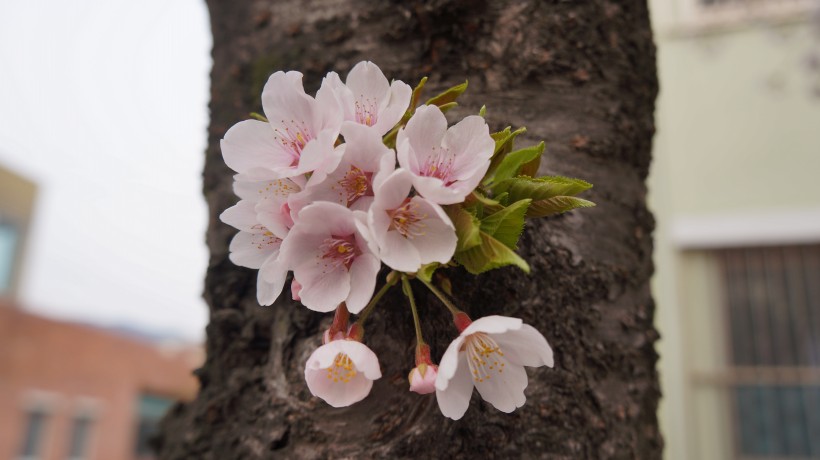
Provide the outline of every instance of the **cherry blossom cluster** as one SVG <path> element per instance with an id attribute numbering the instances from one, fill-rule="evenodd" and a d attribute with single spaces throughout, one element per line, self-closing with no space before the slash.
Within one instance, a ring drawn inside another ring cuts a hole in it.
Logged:
<path id="1" fill-rule="evenodd" d="M 541 217 L 593 204 L 574 196 L 591 186 L 582 180 L 559 177 L 535 177 L 545 145 L 515 150 L 512 143 L 525 130 L 491 132 L 481 112 L 449 125 L 444 113 L 456 105 L 456 99 L 466 88 L 465 82 L 420 104 L 425 79 L 414 89 L 400 81 L 389 82 L 375 63 L 359 62 L 343 81 L 334 71 L 325 76 L 315 97 L 304 92 L 301 72 L 277 72 L 270 77 L 262 92 L 263 115 L 236 124 L 227 131 L 221 143 L 224 161 L 235 173 L 234 190 L 241 200 L 221 214 L 221 220 L 239 230 L 229 245 L 231 261 L 240 266 L 257 269 L 257 300 L 262 305 L 271 305 L 281 294 L 291 271 L 290 296 L 316 312 L 335 312 L 334 321 L 305 365 L 305 376 L 310 392 L 335 407 L 348 406 L 366 397 L 381 374 L 376 354 L 363 343 L 365 320 L 387 290 L 400 282 L 412 311 L 416 329 L 416 367 L 409 372 L 410 390 L 422 394 L 435 392 L 443 415 L 459 420 L 468 408 L 473 387 L 495 408 L 508 413 L 523 405 L 527 376 L 522 366 L 553 366 L 552 350 L 541 333 L 515 317 L 491 316 L 472 321 L 436 283 L 434 273 L 440 268 L 459 265 L 473 274 L 512 264 L 528 272 L 529 266 L 514 252 L 526 217 Z M 460 334 L 443 354 L 439 366 L 433 363 L 430 347 L 424 342 L 410 280 L 417 280 L 434 293 L 451 312 Z M 391 269 L 378 293 L 375 288 L 383 264 Z M 359 315 L 351 325 L 350 314 Z"/>

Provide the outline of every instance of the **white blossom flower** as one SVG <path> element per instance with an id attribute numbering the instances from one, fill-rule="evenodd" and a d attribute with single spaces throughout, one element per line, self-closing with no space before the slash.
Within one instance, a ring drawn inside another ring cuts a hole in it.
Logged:
<path id="1" fill-rule="evenodd" d="M 434 365 L 423 364 L 420 364 L 411 371 L 408 377 L 410 384 L 410 390 L 419 394 L 428 394 L 436 391 L 435 384 L 438 373 L 438 366 Z"/>
<path id="2" fill-rule="evenodd" d="M 435 386 L 438 404 L 444 415 L 455 420 L 461 419 L 468 407 L 473 387 L 477 389 L 482 398 L 502 412 L 510 413 L 525 403 L 524 390 L 529 382 L 524 367 L 553 366 L 553 352 L 543 335 L 534 328 L 523 323 L 521 319 L 502 316 L 489 316 L 478 319 L 464 329 L 446 350 L 441 360 Z"/>
<path id="3" fill-rule="evenodd" d="M 446 118 L 437 106 L 420 106 L 405 127 L 400 130 L 397 137 L 397 158 L 401 167 L 411 172 L 413 176 L 413 187 L 424 197 L 438 204 L 450 204 L 462 202 L 477 186 L 489 167 L 495 144 L 489 133 L 489 128 L 481 116 L 469 116 L 448 129 Z"/>
<path id="4" fill-rule="evenodd" d="M 286 279 L 287 268 L 279 259 L 282 238 L 260 223 L 257 218 L 256 204 L 248 200 L 241 200 L 236 205 L 224 211 L 219 217 L 222 221 L 240 230 L 234 237 L 229 246 L 229 258 L 234 264 L 248 268 L 259 269 L 257 277 L 257 299 L 260 305 L 271 305 L 278 297 L 282 290 Z"/>
<path id="5" fill-rule="evenodd" d="M 395 270 L 406 272 L 416 272 L 422 265 L 434 262 L 447 263 L 454 254 L 457 242 L 457 237 L 452 223 L 439 205 L 419 196 L 408 197 L 414 180 L 408 171 L 399 168 L 377 185 L 375 198 L 368 213 L 368 225 L 380 259 L 387 265 Z"/>
<path id="6" fill-rule="evenodd" d="M 303 191 L 290 197 L 289 203 L 291 209 L 297 212 L 306 205 L 319 201 L 331 201 L 354 210 L 367 211 L 373 201 L 374 191 L 373 181 L 376 176 L 390 174 L 395 168 L 395 153 L 383 145 L 381 134 L 360 125 L 347 124 L 341 129 L 346 142 L 338 147 L 344 152 L 336 169 L 328 174 L 317 173 L 312 176 Z"/>
<path id="7" fill-rule="evenodd" d="M 373 62 L 363 61 L 355 65 L 348 75 L 344 85 L 335 71 L 328 74 L 327 79 L 329 85 L 340 102 L 344 113 L 344 120 L 371 127 L 380 135 L 384 135 L 399 122 L 409 106 L 412 94 L 412 90 L 409 85 L 397 80 L 390 83 L 379 68 Z"/>
<path id="8" fill-rule="evenodd" d="M 357 215 L 349 209 L 335 203 L 317 202 L 302 209 L 299 213 L 295 224 L 281 246 L 280 258 L 294 271 L 294 277 L 302 285 L 299 294 L 302 304 L 310 309 L 321 312 L 332 312 L 341 302 L 345 301 L 349 312 L 358 313 L 367 303 L 373 294 L 380 265 L 379 260 L 371 253 L 365 236 L 358 230 L 356 220 L 364 220 L 364 213 Z"/>
<path id="9" fill-rule="evenodd" d="M 248 120 L 237 123 L 227 131 L 221 143 L 221 147 L 225 163 L 236 172 L 246 175 L 250 179 L 263 179 L 292 177 L 326 167 L 333 168 L 338 160 L 334 147 L 342 122 L 342 114 L 339 102 L 328 87 L 320 89 L 315 99 L 305 93 L 302 83 L 302 74 L 294 71 L 285 73 L 280 71 L 271 75 L 263 90 L 262 104 L 268 122 Z"/>
<path id="10" fill-rule="evenodd" d="M 305 371 L 305 379 L 311 393 L 334 407 L 345 407 L 362 400 L 369 394 L 374 380 L 381 378 L 381 374 L 377 356 L 372 350 L 362 343 L 352 340 L 332 340 L 321 346 L 313 352 L 306 364 Z"/>

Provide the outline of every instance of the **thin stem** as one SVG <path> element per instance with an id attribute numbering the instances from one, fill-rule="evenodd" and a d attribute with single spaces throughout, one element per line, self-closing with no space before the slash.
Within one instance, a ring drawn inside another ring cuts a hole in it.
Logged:
<path id="1" fill-rule="evenodd" d="M 414 297 L 412 292 L 412 288 L 408 279 L 404 274 L 402 278 L 403 291 L 408 298 L 413 316 L 414 323 L 416 335 L 417 345 L 422 345 L 424 341 L 422 336 L 420 322 Z"/>
<path id="2" fill-rule="evenodd" d="M 395 270 L 387 275 L 386 282 L 374 296 L 365 308 L 358 315 L 357 323 L 363 324 L 381 298 L 392 286 L 396 284 L 395 275 Z"/>
<path id="3" fill-rule="evenodd" d="M 437 288 L 430 282 L 418 277 L 419 280 L 447 307 L 453 315 L 457 315 L 462 312 Z"/>

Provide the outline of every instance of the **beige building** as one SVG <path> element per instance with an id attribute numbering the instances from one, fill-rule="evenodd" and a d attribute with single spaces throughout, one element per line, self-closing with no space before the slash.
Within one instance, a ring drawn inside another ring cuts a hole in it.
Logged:
<path id="1" fill-rule="evenodd" d="M 34 183 L 23 177 L 7 169 L 0 166 L 0 297 L 10 298 L 15 296 L 18 289 L 22 270 L 23 258 L 23 251 L 27 244 L 26 234 L 28 235 L 37 193 L 37 189 Z"/>
<path id="2" fill-rule="evenodd" d="M 658 104 L 654 160 L 650 180 L 650 202 L 657 219 L 654 290 L 658 306 L 656 324 L 663 338 L 659 343 L 661 381 L 664 394 L 660 414 L 668 459 L 820 459 L 820 178 L 820 19 L 817 0 L 650 0 L 656 37 L 661 91 Z"/>

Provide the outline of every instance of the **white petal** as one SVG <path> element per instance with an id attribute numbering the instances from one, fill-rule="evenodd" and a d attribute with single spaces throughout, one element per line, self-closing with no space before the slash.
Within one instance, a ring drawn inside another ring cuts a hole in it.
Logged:
<path id="1" fill-rule="evenodd" d="M 328 172 L 336 168 L 341 158 L 341 152 L 336 150 L 334 146 L 338 133 L 328 130 L 320 131 L 316 139 L 309 141 L 301 152 L 298 164 L 291 175 L 305 174 L 311 172 L 315 172 L 324 176 Z"/>
<path id="2" fill-rule="evenodd" d="M 467 355 L 464 353 L 460 353 L 461 346 L 465 339 L 464 336 L 459 336 L 449 345 L 443 356 L 439 365 L 439 369 L 436 381 L 436 388 L 439 390 L 446 390 L 449 382 L 454 376 L 459 365 L 464 363 L 460 363 L 460 355 Z"/>
<path id="3" fill-rule="evenodd" d="M 489 166 L 489 161 L 494 151 L 495 143 L 490 136 L 488 126 L 482 117 L 473 115 L 465 118 L 455 125 L 449 128 L 442 141 L 442 145 L 456 154 L 453 174 L 458 180 L 475 175 L 476 171 L 481 171 L 481 177 Z"/>
<path id="4" fill-rule="evenodd" d="M 353 234 L 356 230 L 353 212 L 347 208 L 336 203 L 326 202 L 318 202 L 305 207 L 299 212 L 298 221 L 294 229 L 298 228 L 306 233 L 339 236 L 345 236 Z"/>
<path id="5" fill-rule="evenodd" d="M 287 268 L 276 260 L 277 256 L 273 255 L 263 264 L 259 271 L 257 279 L 257 299 L 260 305 L 264 306 L 268 306 L 274 303 L 281 293 L 286 280 L 287 272 Z"/>
<path id="6" fill-rule="evenodd" d="M 273 254 L 279 251 L 282 240 L 273 236 L 263 234 L 243 232 L 239 232 L 232 240 L 229 246 L 229 258 L 235 265 L 256 269 L 260 268 L 265 261 Z"/>
<path id="7" fill-rule="evenodd" d="M 326 369 L 316 370 L 305 369 L 305 377 L 308 388 L 313 395 L 322 399 L 330 405 L 337 408 L 349 406 L 364 399 L 369 393 L 373 384 L 372 380 L 368 379 L 359 372 L 347 382 L 339 381 L 334 382 L 332 378 L 328 379 L 328 374 Z"/>
<path id="8" fill-rule="evenodd" d="M 440 389 L 437 383 L 436 395 L 437 401 L 442 414 L 454 420 L 459 420 L 468 409 L 473 387 L 473 382 L 466 361 L 466 355 L 462 352 L 459 361 L 456 372 L 445 389 Z M 441 375 L 440 369 L 438 374 Z"/>
<path id="9" fill-rule="evenodd" d="M 342 134 L 345 139 L 346 150 L 344 155 L 345 161 L 367 172 L 374 172 L 379 170 L 383 156 L 390 156 L 395 161 L 392 150 L 389 149 L 383 144 L 382 137 L 378 132 L 366 126 L 350 122 L 345 122 L 342 128 Z"/>
<path id="10" fill-rule="evenodd" d="M 403 169 L 397 169 L 385 179 L 375 191 L 375 196 L 374 205 L 377 209 L 384 210 L 392 210 L 398 208 L 408 196 L 411 190 L 413 177 L 409 172 Z"/>
<path id="11" fill-rule="evenodd" d="M 413 151 L 419 154 L 423 154 L 441 146 L 442 140 L 447 130 L 447 122 L 445 116 L 437 106 L 423 105 L 417 109 L 408 122 L 405 128 L 398 133 L 397 141 L 397 145 L 405 138 L 409 140 Z M 402 167 L 407 168 L 407 166 L 401 163 L 401 158 L 399 161 Z"/>
<path id="12" fill-rule="evenodd" d="M 247 120 L 238 123 L 231 127 L 226 133 L 220 144 L 224 162 L 233 170 L 241 173 L 256 168 L 263 168 L 269 166 L 277 166 L 289 160 L 277 154 L 281 152 L 281 147 L 277 140 L 274 132 L 269 124 L 261 121 L 253 120 Z"/>
<path id="13" fill-rule="evenodd" d="M 406 238 L 396 231 L 391 230 L 385 234 L 379 245 L 379 257 L 386 265 L 395 270 L 409 273 L 416 272 L 421 266 L 421 259 L 417 250 L 411 241 Z"/>
<path id="14" fill-rule="evenodd" d="M 375 288 L 377 276 L 381 265 L 379 260 L 374 256 L 370 254 L 364 254 L 356 258 L 356 259 L 351 265 L 349 270 L 351 287 L 346 302 L 347 307 L 350 312 L 355 314 L 360 312 L 367 304 L 373 295 Z"/>
<path id="15" fill-rule="evenodd" d="M 388 103 L 380 110 L 378 121 L 373 127 L 379 134 L 383 135 L 390 131 L 401 119 L 406 111 L 408 110 L 412 95 L 412 87 L 401 81 L 397 80 L 392 82 L 390 89 L 390 94 Z"/>
<path id="16" fill-rule="evenodd" d="M 459 203 L 463 202 L 465 198 L 474 188 L 466 191 L 453 187 L 454 183 L 449 186 L 445 186 L 443 182 L 438 178 L 413 175 L 413 185 L 421 196 L 430 201 L 442 205 Z"/>
<path id="17" fill-rule="evenodd" d="M 483 332 L 491 334 L 500 334 L 509 330 L 519 330 L 523 323 L 521 319 L 497 315 L 492 315 L 477 319 L 461 333 L 462 336 L 466 336 L 478 332 Z"/>
<path id="18" fill-rule="evenodd" d="M 376 103 L 377 107 L 381 101 L 389 96 L 390 85 L 387 79 L 379 68 L 374 63 L 367 61 L 362 61 L 355 65 L 348 75 L 346 81 L 347 87 L 352 91 L 353 95 L 356 99 L 368 98 Z"/>
<path id="19" fill-rule="evenodd" d="M 369 347 L 359 342 L 351 340 L 343 340 L 341 346 L 344 353 L 348 355 L 358 371 L 364 374 L 368 379 L 373 380 L 379 379 L 382 376 L 377 356 Z"/>
<path id="20" fill-rule="evenodd" d="M 343 301 L 347 298 L 350 290 L 350 276 L 347 270 L 342 267 L 322 273 L 320 276 L 315 276 L 314 272 L 305 277 L 304 271 L 297 271 L 298 267 L 294 271 L 294 275 L 299 281 L 302 286 L 300 293 L 301 303 L 309 309 L 320 312 L 329 312 L 334 310 Z"/>
<path id="21" fill-rule="evenodd" d="M 294 227 L 291 231 L 287 238 L 282 241 L 280 251 L 279 260 L 286 264 L 290 269 L 294 269 L 298 267 L 314 265 L 317 258 L 321 258 L 320 247 L 327 235 L 321 233 L 317 234 L 311 234 L 298 227 Z"/>
<path id="22" fill-rule="evenodd" d="M 534 367 L 547 366 L 552 368 L 554 364 L 553 357 L 553 352 L 544 336 L 535 328 L 527 324 L 523 324 L 519 330 L 512 330 L 499 334 L 493 334 L 492 338 L 494 339 L 510 361 L 520 365 Z"/>
<path id="23" fill-rule="evenodd" d="M 233 183 L 233 189 L 235 194 L 244 200 L 249 200 L 254 202 L 269 201 L 267 200 L 283 202 L 292 194 L 300 191 L 301 187 L 290 179 L 276 179 L 261 181 L 250 181 L 238 179 Z"/>
<path id="24" fill-rule="evenodd" d="M 526 371 L 522 366 L 518 366 L 506 361 L 503 373 L 493 373 L 487 378 L 482 379 L 482 381 L 475 381 L 475 386 L 481 395 L 483 399 L 491 404 L 497 409 L 503 412 L 508 413 L 512 412 L 517 408 L 522 406 L 526 400 L 523 390 L 527 387 L 528 381 Z M 503 357 L 498 359 L 503 362 Z"/>
<path id="25" fill-rule="evenodd" d="M 219 217 L 221 221 L 233 227 L 246 232 L 255 233 L 263 233 L 264 230 L 257 219 L 257 214 L 255 208 L 255 203 L 245 200 L 240 200 L 237 204 L 227 209 L 221 213 Z"/>
<path id="26" fill-rule="evenodd" d="M 305 93 L 302 83 L 302 74 L 295 71 L 286 72 L 279 71 L 270 76 L 263 89 L 262 96 L 262 104 L 266 117 L 274 128 L 284 129 L 294 122 L 301 126 L 306 126 L 310 131 L 310 136 L 315 135 L 319 132 L 316 120 L 317 116 L 315 108 L 315 100 Z"/>
<path id="27" fill-rule="evenodd" d="M 457 236 L 450 220 L 438 206 L 418 197 L 414 197 L 412 201 L 418 203 L 420 212 L 426 213 L 429 217 L 421 222 L 424 226 L 424 234 L 414 238 L 410 241 L 418 251 L 420 258 L 421 264 L 427 264 L 433 262 L 445 263 L 449 262 L 455 251 L 457 243 Z"/>

